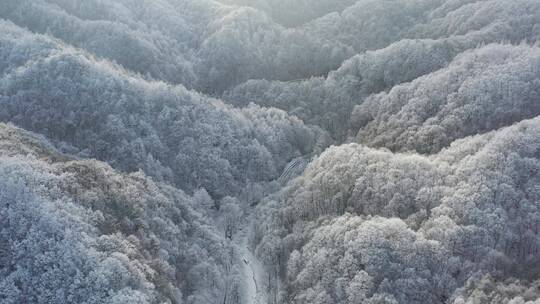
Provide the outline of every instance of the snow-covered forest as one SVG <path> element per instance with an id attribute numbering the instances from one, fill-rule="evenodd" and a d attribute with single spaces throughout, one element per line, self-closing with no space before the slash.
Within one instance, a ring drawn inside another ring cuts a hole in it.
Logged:
<path id="1" fill-rule="evenodd" d="M 474 304 L 540 304 L 540 0 L 0 0 L 0 304 Z"/>

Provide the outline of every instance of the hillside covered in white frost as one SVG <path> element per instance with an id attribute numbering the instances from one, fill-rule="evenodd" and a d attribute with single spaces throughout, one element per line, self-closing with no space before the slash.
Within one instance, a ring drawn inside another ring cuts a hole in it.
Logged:
<path id="1" fill-rule="evenodd" d="M 2 0 L 0 4 L 0 304 L 406 304 L 540 304 L 540 0 Z"/>

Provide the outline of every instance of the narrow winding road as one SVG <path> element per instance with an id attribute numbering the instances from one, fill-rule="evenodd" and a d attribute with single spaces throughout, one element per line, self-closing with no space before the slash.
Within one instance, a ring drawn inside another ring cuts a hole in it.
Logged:
<path id="1" fill-rule="evenodd" d="M 242 285 L 244 293 L 244 304 L 268 304 L 267 297 L 266 287 L 264 284 L 266 276 L 266 272 L 262 264 L 250 250 L 248 244 L 248 229 L 244 228 L 238 235 L 237 243 L 241 267 L 242 278 L 243 282 Z M 247 227 L 251 226 L 248 223 Z"/>

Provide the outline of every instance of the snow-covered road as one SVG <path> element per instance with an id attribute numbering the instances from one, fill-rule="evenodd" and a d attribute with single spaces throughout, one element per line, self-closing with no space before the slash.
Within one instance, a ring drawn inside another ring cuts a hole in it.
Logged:
<path id="1" fill-rule="evenodd" d="M 237 243 L 241 266 L 242 281 L 242 285 L 244 296 L 244 304 L 267 304 L 267 288 L 264 283 L 267 276 L 266 272 L 262 264 L 250 250 L 248 244 L 248 236 L 245 228 L 244 231 L 239 234 Z"/>

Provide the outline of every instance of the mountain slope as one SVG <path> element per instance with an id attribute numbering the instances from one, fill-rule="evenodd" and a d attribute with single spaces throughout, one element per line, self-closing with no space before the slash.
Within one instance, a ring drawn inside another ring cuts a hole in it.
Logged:
<path id="1" fill-rule="evenodd" d="M 171 187 L 154 182 L 142 173 L 125 174 L 119 173 L 106 164 L 93 160 L 78 160 L 59 153 L 43 138 L 9 125 L 0 124 L 0 136 L 2 143 L 0 150 L 0 241 L 2 253 L 0 260 L 0 303 L 161 303 L 168 301 L 179 303 L 214 303 L 215 298 L 222 298 L 229 285 L 231 261 L 230 246 L 201 211 L 204 206 L 198 194 L 193 197 Z"/>

